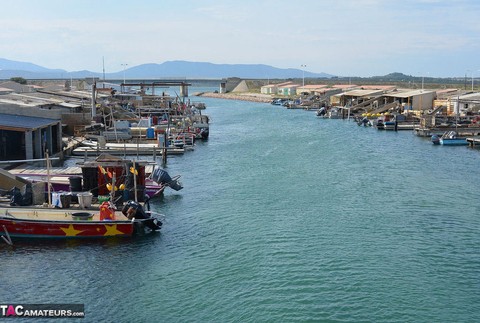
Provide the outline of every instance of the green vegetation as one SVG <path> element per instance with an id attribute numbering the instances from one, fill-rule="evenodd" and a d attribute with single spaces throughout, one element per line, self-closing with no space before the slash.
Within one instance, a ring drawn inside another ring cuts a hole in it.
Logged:
<path id="1" fill-rule="evenodd" d="M 21 77 L 14 77 L 10 78 L 11 81 L 24 85 L 28 84 L 27 83 L 27 80 Z"/>
<path id="2" fill-rule="evenodd" d="M 392 73 L 383 76 L 361 77 L 343 77 L 321 78 L 305 78 L 305 85 L 312 84 L 325 84 L 329 85 L 342 84 L 369 85 L 393 85 L 399 88 L 421 89 L 423 84 L 423 88 L 428 89 L 435 89 L 454 88 L 468 91 L 472 89 L 472 79 L 468 77 L 446 78 L 440 78 L 416 76 L 406 75 L 402 73 Z M 284 79 L 268 80 L 271 83 L 279 83 L 289 81 L 299 84 L 303 82 L 302 78 L 290 78 Z M 480 78 L 474 78 L 474 91 L 480 91 Z M 264 85 L 267 84 L 267 79 L 263 81 Z"/>

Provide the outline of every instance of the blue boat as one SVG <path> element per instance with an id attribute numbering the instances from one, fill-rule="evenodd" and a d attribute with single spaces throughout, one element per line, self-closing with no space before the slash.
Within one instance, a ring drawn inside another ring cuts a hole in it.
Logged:
<path id="1" fill-rule="evenodd" d="M 468 145 L 468 143 L 466 139 L 466 137 L 459 137 L 456 131 L 447 131 L 440 137 L 436 136 L 436 135 L 432 136 L 432 141 L 434 144 L 449 145 L 459 146 L 460 145 Z"/>

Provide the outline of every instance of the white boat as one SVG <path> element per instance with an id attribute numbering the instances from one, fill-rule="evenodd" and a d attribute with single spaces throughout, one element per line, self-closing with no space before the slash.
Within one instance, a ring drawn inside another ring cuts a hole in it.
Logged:
<path id="1" fill-rule="evenodd" d="M 72 155 L 77 156 L 97 156 L 105 153 L 118 156 L 125 155 L 162 155 L 165 148 L 168 155 L 175 155 L 184 154 L 185 150 L 184 148 L 173 148 L 175 147 L 160 148 L 156 146 L 152 147 L 147 146 L 145 147 L 135 145 L 135 146 L 110 147 L 88 146 L 78 147 L 72 151 Z"/>
<path id="2" fill-rule="evenodd" d="M 325 118 L 336 119 L 341 119 L 342 117 L 342 113 L 341 109 L 337 108 L 333 108 L 329 110 L 328 110 L 327 114 L 323 117 Z"/>
<path id="3" fill-rule="evenodd" d="M 162 155 L 165 148 L 168 155 L 176 155 L 185 153 L 185 148 L 171 147 L 165 147 L 167 148 L 160 147 L 158 143 L 109 143 L 101 144 L 95 141 L 89 140 L 84 140 L 82 143 L 83 146 L 78 147 L 72 151 L 72 154 L 77 156 L 92 155 L 99 155 L 105 153 L 113 155 L 150 155 L 155 154 Z"/>

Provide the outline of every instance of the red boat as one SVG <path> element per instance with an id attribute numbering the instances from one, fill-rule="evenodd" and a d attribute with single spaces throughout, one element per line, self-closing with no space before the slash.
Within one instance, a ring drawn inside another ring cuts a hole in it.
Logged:
<path id="1" fill-rule="evenodd" d="M 0 236 L 3 236 L 6 241 L 13 237 L 36 238 L 93 238 L 116 237 L 127 237 L 137 234 L 144 233 L 147 227 L 151 230 L 157 230 L 161 228 L 161 223 L 157 218 L 146 216 L 143 210 L 137 212 L 137 217 L 130 220 L 124 215 L 125 211 L 115 213 L 111 208 L 107 206 L 110 202 L 104 202 L 97 213 L 90 210 L 57 209 L 29 207 L 0 207 Z"/>
<path id="2" fill-rule="evenodd" d="M 106 156 L 100 160 L 86 164 L 82 167 L 83 173 L 83 189 L 77 192 L 78 206 L 71 206 L 71 196 L 52 191 L 47 205 L 44 199 L 44 191 L 39 192 L 40 203 L 34 206 L 36 198 L 31 183 L 4 172 L 0 178 L 1 187 L 16 186 L 0 196 L 0 235 L 7 243 L 12 244 L 11 237 L 42 238 L 84 238 L 125 237 L 144 233 L 148 231 L 158 231 L 161 227 L 162 223 L 160 219 L 151 216 L 150 212 L 145 212 L 140 202 L 144 202 L 148 206 L 148 198 L 145 200 L 145 163 L 139 162 L 132 162 Z M 122 207 L 121 212 L 116 212 L 116 206 Z M 92 205 L 92 198 L 100 204 Z M 164 171 L 163 177 L 170 176 Z"/>

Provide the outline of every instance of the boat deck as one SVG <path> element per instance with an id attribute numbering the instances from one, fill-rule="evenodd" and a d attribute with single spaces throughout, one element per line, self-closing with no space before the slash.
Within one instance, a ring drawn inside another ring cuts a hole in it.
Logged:
<path id="1" fill-rule="evenodd" d="M 12 174 L 26 178 L 30 175 L 43 176 L 46 180 L 48 175 L 46 167 L 39 167 L 27 164 L 23 164 L 15 168 L 10 169 L 9 172 Z M 53 177 L 57 176 L 61 178 L 68 176 L 82 175 L 82 170 L 80 166 L 72 166 L 68 167 L 53 167 L 49 169 L 50 178 L 53 182 Z M 154 165 L 149 164 L 145 166 L 145 173 L 149 174 L 153 171 Z"/>
<path id="2" fill-rule="evenodd" d="M 57 208 L 38 206 L 20 207 L 10 206 L 5 203 L 0 203 L 0 216 L 16 218 L 26 220 L 65 221 L 81 220 L 82 215 L 86 215 L 89 214 L 93 216 L 84 219 L 84 221 L 100 221 L 100 205 L 93 205 L 88 208 L 72 207 L 63 209 Z M 130 221 L 127 217 L 122 214 L 121 210 L 115 210 L 115 221 Z"/>

